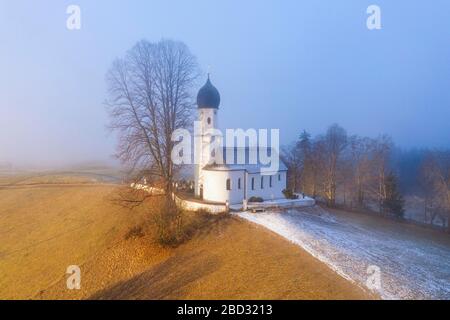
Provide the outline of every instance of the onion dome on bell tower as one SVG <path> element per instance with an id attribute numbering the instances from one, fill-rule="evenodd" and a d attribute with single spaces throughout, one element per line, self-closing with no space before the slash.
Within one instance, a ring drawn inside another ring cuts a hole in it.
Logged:
<path id="1" fill-rule="evenodd" d="M 197 97 L 197 104 L 198 108 L 207 108 L 218 109 L 218 108 L 220 104 L 220 96 L 219 92 L 216 87 L 212 85 L 209 74 L 208 73 L 208 78 L 206 83 L 199 91 Z"/>

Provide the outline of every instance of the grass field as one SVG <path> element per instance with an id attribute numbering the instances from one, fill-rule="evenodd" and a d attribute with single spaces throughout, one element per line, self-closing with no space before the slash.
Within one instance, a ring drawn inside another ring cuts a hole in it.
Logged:
<path id="1" fill-rule="evenodd" d="M 198 217 L 193 213 L 190 221 L 201 221 L 191 240 L 175 248 L 163 248 L 154 241 L 151 219 L 151 209 L 140 207 L 131 211 L 111 202 L 120 187 L 89 175 L 59 174 L 8 176 L 0 177 L 0 299 L 166 299 L 170 298 L 233 299 L 247 298 L 262 299 L 316 299 L 374 298 L 369 294 L 338 276 L 326 266 L 299 248 L 271 232 L 235 217 Z M 81 269 L 81 290 L 67 290 L 66 285 L 66 268 L 70 265 L 79 265 Z M 139 232 L 129 233 L 137 227 Z"/>

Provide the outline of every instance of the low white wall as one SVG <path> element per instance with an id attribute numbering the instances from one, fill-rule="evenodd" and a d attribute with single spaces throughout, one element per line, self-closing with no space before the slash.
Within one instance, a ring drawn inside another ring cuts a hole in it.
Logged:
<path id="1" fill-rule="evenodd" d="M 248 209 L 257 208 L 271 208 L 269 207 L 278 208 L 300 207 L 307 207 L 314 206 L 315 204 L 315 200 L 311 198 L 307 197 L 306 197 L 302 199 L 283 199 L 272 201 L 265 201 L 261 203 L 249 203 L 247 206 Z"/>
<path id="2" fill-rule="evenodd" d="M 164 191 L 161 189 L 153 187 L 146 185 L 136 183 L 132 183 L 130 186 L 130 187 L 138 190 L 142 190 L 147 192 L 151 194 L 158 195 L 164 194 Z"/>
<path id="3" fill-rule="evenodd" d="M 178 206 L 186 210 L 191 211 L 205 210 L 206 211 L 213 214 L 217 214 L 222 213 L 227 211 L 227 209 L 225 205 L 217 204 L 210 204 L 193 201 L 182 199 L 176 196 L 175 195 L 175 200 Z"/>
<path id="4" fill-rule="evenodd" d="M 213 214 L 223 213 L 223 212 L 227 211 L 226 205 L 222 204 L 213 204 L 203 203 L 196 201 L 192 201 L 181 198 L 174 194 L 173 196 L 176 204 L 181 208 L 191 211 L 205 210 Z M 130 186 L 138 190 L 143 190 L 156 195 L 164 194 L 164 191 L 162 189 L 156 188 L 141 184 L 136 184 L 134 183 Z"/>

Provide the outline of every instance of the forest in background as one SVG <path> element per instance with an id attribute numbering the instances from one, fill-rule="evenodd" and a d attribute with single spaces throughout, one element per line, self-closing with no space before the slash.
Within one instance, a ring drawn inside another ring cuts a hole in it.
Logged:
<path id="1" fill-rule="evenodd" d="M 324 134 L 313 137 L 304 130 L 297 140 L 282 150 L 282 157 L 288 168 L 288 187 L 293 191 L 309 195 L 331 207 L 342 207 L 356 210 L 376 212 L 393 217 L 413 219 L 421 223 L 444 227 L 450 232 L 449 222 L 450 214 L 450 150 L 415 149 L 405 150 L 397 147 L 391 137 L 384 135 L 374 138 L 349 135 L 345 129 L 333 123 Z"/>

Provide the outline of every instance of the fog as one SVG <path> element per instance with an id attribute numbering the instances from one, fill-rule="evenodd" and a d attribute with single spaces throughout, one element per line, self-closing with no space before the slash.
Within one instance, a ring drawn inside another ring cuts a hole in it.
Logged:
<path id="1" fill-rule="evenodd" d="M 134 43 L 143 38 L 153 41 L 168 38 L 184 41 L 197 57 L 205 72 L 209 68 L 212 80 L 221 93 L 220 122 L 222 128 L 281 128 L 281 143 L 291 142 L 304 129 L 316 134 L 323 132 L 331 123 L 338 123 L 351 133 L 374 136 L 384 133 L 392 136 L 397 145 L 404 147 L 450 147 L 450 91 L 448 87 L 450 80 L 450 25 L 448 1 L 377 1 L 382 13 L 382 30 L 369 31 L 366 26 L 368 1 L 254 1 L 141 1 L 76 1 L 81 9 L 81 30 L 70 31 L 66 27 L 68 1 L 23 1 L 1 0 L 0 8 L 0 164 L 11 163 L 17 166 L 50 167 L 92 162 L 113 164 L 115 138 L 107 129 L 108 119 L 103 102 L 106 98 L 105 74 L 114 59 L 124 54 Z"/>

